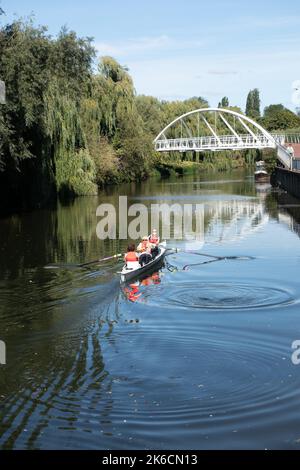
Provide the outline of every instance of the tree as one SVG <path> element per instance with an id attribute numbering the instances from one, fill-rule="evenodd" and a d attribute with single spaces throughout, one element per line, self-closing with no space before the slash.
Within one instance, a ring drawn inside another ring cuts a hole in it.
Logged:
<path id="1" fill-rule="evenodd" d="M 222 98 L 221 102 L 219 102 L 218 107 L 219 108 L 225 108 L 229 107 L 229 101 L 228 96 L 227 98 L 226 96 Z"/>
<path id="2" fill-rule="evenodd" d="M 249 91 L 247 98 L 246 105 L 246 115 L 252 118 L 257 119 L 260 117 L 260 100 L 259 91 L 256 87 L 255 89 Z"/>
<path id="3" fill-rule="evenodd" d="M 163 105 L 158 99 L 151 96 L 140 95 L 136 97 L 136 103 L 138 111 L 143 120 L 143 125 L 145 130 L 150 133 L 153 138 L 155 138 L 161 130 L 163 125 Z"/>
<path id="4" fill-rule="evenodd" d="M 300 127 L 300 117 L 298 116 L 290 110 L 286 108 L 281 104 L 275 104 L 269 106 L 264 109 L 264 115 L 261 121 L 264 126 L 270 131 L 277 130 L 282 130 L 295 128 Z"/>
<path id="5" fill-rule="evenodd" d="M 114 136 L 119 126 L 120 122 L 118 122 L 124 118 L 124 113 L 131 111 L 134 102 L 135 92 L 132 79 L 128 72 L 126 67 L 121 66 L 116 60 L 109 56 L 101 58 L 98 68 L 99 73 L 95 76 L 95 86 L 94 95 L 98 101 L 101 116 L 100 123 L 101 133 L 111 138 Z"/>
<path id="6" fill-rule="evenodd" d="M 81 99 L 88 93 L 94 54 L 90 39 L 77 38 L 76 34 L 63 29 L 56 40 L 48 36 L 46 27 L 34 27 L 32 20 L 26 22 L 16 21 L 1 28 L 0 41 L 0 76 L 5 80 L 7 98 L 5 107 L 0 107 L 0 191 L 15 206 L 36 201 L 40 203 L 62 190 L 69 190 L 72 194 L 95 193 L 96 188 L 94 184 L 93 165 L 86 148 L 85 138 L 79 113 Z"/>
<path id="7" fill-rule="evenodd" d="M 246 104 L 245 115 L 251 117 L 252 112 L 253 108 L 253 92 L 251 91 L 250 90 L 247 96 Z"/>
<path id="8" fill-rule="evenodd" d="M 260 116 L 260 98 L 259 91 L 256 87 L 253 91 L 253 112 L 254 116 L 252 117 L 259 118 Z"/>

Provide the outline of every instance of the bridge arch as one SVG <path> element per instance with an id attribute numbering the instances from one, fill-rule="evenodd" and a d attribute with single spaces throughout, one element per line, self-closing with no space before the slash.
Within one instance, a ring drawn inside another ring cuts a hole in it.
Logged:
<path id="1" fill-rule="evenodd" d="M 221 115 L 224 113 L 227 114 L 232 115 L 238 118 L 251 124 L 256 128 L 261 131 L 262 134 L 269 138 L 271 142 L 274 142 L 274 147 L 276 147 L 276 142 L 272 135 L 260 125 L 250 118 L 249 117 L 235 111 L 229 109 L 219 108 L 201 108 L 188 112 L 180 116 L 175 119 L 164 128 L 158 135 L 155 139 L 154 142 L 160 139 L 160 137 L 165 135 L 165 132 L 177 122 L 179 122 L 185 118 L 189 116 L 197 113 L 202 114 L 209 112 L 215 112 Z"/>
<path id="2" fill-rule="evenodd" d="M 257 149 L 272 148 L 277 149 L 278 158 L 285 167 L 290 168 L 291 164 L 291 156 L 284 147 L 285 135 L 272 135 L 259 124 L 249 117 L 230 109 L 218 108 L 200 108 L 181 115 L 168 124 L 157 136 L 154 140 L 155 149 L 159 152 L 179 151 L 180 152 L 192 151 L 201 152 L 209 150 L 211 151 L 230 150 L 239 150 L 255 148 Z M 194 136 L 185 119 L 197 114 L 199 119 L 201 118 L 205 125 L 205 131 L 209 130 L 209 135 L 200 135 Z M 184 137 L 167 138 L 167 131 L 177 125 L 179 122 L 184 128 L 188 135 Z M 215 113 L 215 123 L 218 116 L 221 119 L 223 128 L 227 133 L 226 135 L 218 133 L 217 126 L 214 127 L 204 115 L 210 113 Z M 238 132 L 235 127 L 236 119 L 243 132 Z M 235 121 L 232 125 L 229 120 L 232 115 Z"/>

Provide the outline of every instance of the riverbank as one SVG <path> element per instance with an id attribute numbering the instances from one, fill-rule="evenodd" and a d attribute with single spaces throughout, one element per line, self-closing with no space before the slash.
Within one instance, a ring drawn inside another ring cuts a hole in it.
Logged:
<path id="1" fill-rule="evenodd" d="M 167 177 L 173 175 L 181 176 L 186 174 L 190 174 L 194 172 L 201 172 L 205 171 L 216 172 L 224 172 L 243 168 L 254 167 L 254 158 L 248 159 L 246 157 L 246 152 L 240 152 L 234 153 L 229 151 L 216 153 L 208 152 L 206 154 L 194 153 L 179 155 L 181 154 L 170 157 L 166 157 L 159 155 L 158 161 L 155 165 L 155 170 L 163 177 Z"/>
<path id="2" fill-rule="evenodd" d="M 13 194 L 8 198 L 7 197 L 11 188 L 7 188 L 7 180 L 1 182 L 1 172 L 0 175 L 0 217 L 5 217 L 11 214 L 35 210 L 36 209 L 47 209 L 55 208 L 59 201 L 64 204 L 67 204 L 76 198 L 88 195 L 93 196 L 109 190 L 120 185 L 135 183 L 139 184 L 153 178 L 173 178 L 181 177 L 185 175 L 200 175 L 206 172 L 225 173 L 234 170 L 250 168 L 254 166 L 245 163 L 245 159 L 240 156 L 234 156 L 230 155 L 222 156 L 214 154 L 213 156 L 207 156 L 197 162 L 184 160 L 167 158 L 159 158 L 147 174 L 145 174 L 138 178 L 133 175 L 115 174 L 111 179 L 107 178 L 106 182 L 100 186 L 96 187 L 94 191 L 88 194 L 73 194 L 68 191 L 59 193 L 55 190 L 55 185 L 51 185 L 49 181 L 45 181 L 37 180 L 35 184 L 28 186 L 26 180 L 20 181 L 17 200 Z M 35 163 L 30 160 L 30 164 Z M 46 192 L 43 188 L 47 188 Z"/>

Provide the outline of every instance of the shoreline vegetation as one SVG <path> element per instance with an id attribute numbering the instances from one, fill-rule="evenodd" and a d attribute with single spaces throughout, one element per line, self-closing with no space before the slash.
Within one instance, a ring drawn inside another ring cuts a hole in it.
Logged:
<path id="1" fill-rule="evenodd" d="M 102 57 L 96 66 L 96 52 L 91 38 L 79 38 L 76 33 L 63 28 L 55 39 L 49 35 L 46 27 L 34 25 L 32 20 L 20 20 L 0 27 L 0 78 L 6 83 L 6 104 L 0 107 L 0 214 L 26 209 L 44 207 L 58 198 L 65 199 L 83 195 L 94 195 L 106 185 L 130 181 L 141 181 L 154 174 L 166 177 L 174 173 L 178 175 L 194 171 L 210 170 L 221 171 L 253 165 L 255 160 L 260 158 L 259 151 L 253 150 L 231 153 L 227 151 L 202 155 L 184 154 L 162 155 L 154 151 L 153 141 L 157 134 L 174 118 L 189 111 L 209 105 L 206 99 L 200 96 L 181 101 L 161 101 L 154 97 L 136 94 L 133 81 L 127 67 L 120 65 L 113 57 Z M 248 92 L 246 114 L 253 117 L 270 130 L 292 128 L 298 130 L 300 126 L 300 117 L 280 105 L 271 105 L 260 115 L 260 104 L 259 93 L 257 89 Z M 271 168 L 275 161 L 275 153 L 271 151 L 264 152 Z M 219 106 L 229 107 L 228 98 L 224 97 Z M 238 107 L 230 107 L 241 112 Z"/>

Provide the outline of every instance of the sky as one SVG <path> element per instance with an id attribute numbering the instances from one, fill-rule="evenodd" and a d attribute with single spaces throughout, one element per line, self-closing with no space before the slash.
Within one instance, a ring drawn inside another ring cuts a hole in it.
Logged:
<path id="1" fill-rule="evenodd" d="M 211 106 L 216 106 L 223 96 L 228 96 L 231 105 L 239 106 L 244 110 L 248 91 L 257 87 L 260 91 L 262 108 L 272 103 L 281 103 L 294 111 L 299 101 L 292 89 L 300 85 L 300 4 L 299 0 L 165 0 L 53 0 L 45 2 L 34 0 L 0 0 L 0 5 L 7 15 L 2 21 L 10 22 L 17 17 L 28 17 L 33 13 L 37 24 L 47 25 L 50 33 L 56 35 L 63 25 L 83 36 L 93 37 L 98 56 L 111 55 L 128 68 L 133 78 L 137 93 L 155 96 L 161 99 L 184 99 L 194 96 L 204 96 Z"/>

